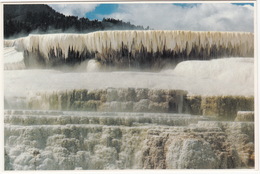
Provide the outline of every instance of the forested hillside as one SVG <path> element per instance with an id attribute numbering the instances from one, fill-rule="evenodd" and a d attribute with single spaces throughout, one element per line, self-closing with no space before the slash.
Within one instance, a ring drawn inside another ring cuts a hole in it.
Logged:
<path id="1" fill-rule="evenodd" d="M 29 4 L 24 5 L 4 5 L 4 38 L 7 38 L 25 36 L 31 33 L 62 33 L 60 32 L 67 33 L 75 32 L 80 33 L 85 33 L 94 31 L 105 30 L 110 30 L 114 29 L 121 30 L 144 30 L 143 26 L 137 26 L 133 25 L 129 22 L 124 22 L 124 21 L 111 18 L 105 18 L 101 21 L 97 20 L 91 20 L 87 18 L 79 18 L 76 16 L 66 16 L 62 14 L 57 12 L 47 5 L 39 4 L 28 5 Z"/>

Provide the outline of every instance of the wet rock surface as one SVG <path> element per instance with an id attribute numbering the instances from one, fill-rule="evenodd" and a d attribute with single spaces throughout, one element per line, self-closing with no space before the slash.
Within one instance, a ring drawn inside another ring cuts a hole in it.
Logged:
<path id="1" fill-rule="evenodd" d="M 88 112 L 44 111 L 27 111 L 9 110 L 5 112 L 5 166 L 6 170 L 45 170 L 104 169 L 210 169 L 245 168 L 254 168 L 254 122 L 233 122 L 215 121 L 206 117 L 181 114 L 151 113 Z"/>
<path id="2" fill-rule="evenodd" d="M 196 115 L 214 116 L 222 120 L 234 120 L 238 111 L 245 110 L 250 111 L 254 111 L 254 97 L 236 96 L 188 96 L 187 91 L 181 90 L 159 89 L 137 88 L 106 88 L 108 89 L 92 90 L 83 89 L 79 90 L 56 91 L 50 92 L 38 92 L 33 95 L 29 95 L 26 102 L 28 109 L 57 110 L 91 111 L 125 112 L 146 112 L 169 113 L 186 113 Z"/>
<path id="3" fill-rule="evenodd" d="M 254 115 L 250 112 L 254 111 L 254 74 L 254 33 L 218 32 L 167 31 L 108 31 L 79 34 L 31 35 L 27 37 L 5 42 L 4 57 L 4 69 L 5 93 L 4 102 L 6 110 L 4 114 L 4 148 L 5 170 L 76 170 L 99 169 L 217 169 L 254 168 L 255 157 L 254 153 Z"/>
<path id="4" fill-rule="evenodd" d="M 236 121 L 246 121 L 253 122 L 254 120 L 254 112 L 252 111 L 239 111 L 237 114 L 237 116 L 235 120 Z"/>

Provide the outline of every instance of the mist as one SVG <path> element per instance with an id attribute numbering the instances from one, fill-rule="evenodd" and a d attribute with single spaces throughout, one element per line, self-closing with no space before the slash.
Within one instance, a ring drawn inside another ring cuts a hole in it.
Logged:
<path id="1" fill-rule="evenodd" d="M 168 26 L 179 27 L 184 30 L 146 30 L 141 26 L 137 26 L 112 18 L 106 18 L 101 21 L 64 15 L 56 12 L 47 5 L 5 5 L 5 37 L 15 38 L 4 41 L 4 76 L 4 164 L 5 170 L 82 170 L 149 169 L 249 169 L 255 168 L 255 95 L 255 57 L 254 32 L 233 32 L 237 23 L 244 24 L 244 19 L 248 19 L 247 26 L 236 29 L 250 31 L 253 7 L 249 6 L 237 7 L 231 4 L 202 3 L 201 5 L 178 7 L 172 4 L 141 4 L 121 4 L 117 15 L 143 25 L 152 22 L 160 21 L 161 29 Z M 84 7 L 60 4 L 56 7 L 72 7 L 67 13 L 84 13 Z M 212 29 L 223 30 L 223 27 L 232 32 L 224 32 L 208 31 Z M 81 9 L 74 12 L 73 7 Z M 93 4 L 90 10 L 97 6 Z M 189 26 L 193 30 L 188 32 Z M 203 29 L 207 31 L 194 31 Z"/>
<path id="2" fill-rule="evenodd" d="M 92 64 L 104 70 L 133 70 L 158 71 L 166 67 L 173 67 L 182 61 L 193 60 L 207 60 L 224 57 L 253 57 L 253 48 L 254 44 L 252 39 L 254 35 L 250 33 L 203 32 L 179 31 L 151 31 L 130 30 L 126 31 L 102 31 L 83 34 L 60 34 L 32 35 L 14 40 L 16 50 L 24 52 L 24 60 L 27 68 L 58 68 L 66 66 L 73 67 L 78 66 L 81 62 L 91 60 Z M 228 44 L 225 43 L 226 39 L 230 40 Z"/>

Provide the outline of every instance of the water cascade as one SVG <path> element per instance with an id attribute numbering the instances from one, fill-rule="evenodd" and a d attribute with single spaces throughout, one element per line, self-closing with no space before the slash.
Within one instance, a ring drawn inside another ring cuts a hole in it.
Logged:
<path id="1" fill-rule="evenodd" d="M 253 122 L 225 122 L 211 121 L 204 117 L 180 114 L 176 115 L 172 114 L 126 113 L 114 113 L 98 112 L 100 113 L 82 112 L 32 111 L 5 111 L 5 167 L 9 170 L 53 170 L 96 169 L 177 169 L 190 168 L 197 169 L 206 168 L 210 169 L 237 168 L 246 168 L 254 166 L 254 126 Z"/>
<path id="2" fill-rule="evenodd" d="M 99 169 L 214 169 L 255 168 L 254 109 L 254 33 L 228 32 L 159 31 L 104 31 L 84 34 L 61 34 L 33 35 L 4 42 L 4 99 L 5 103 L 4 120 L 4 132 L 5 170 L 76 170 Z"/>

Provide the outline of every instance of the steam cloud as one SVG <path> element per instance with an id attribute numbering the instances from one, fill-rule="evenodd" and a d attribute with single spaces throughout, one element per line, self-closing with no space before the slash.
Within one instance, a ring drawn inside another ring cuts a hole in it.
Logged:
<path id="1" fill-rule="evenodd" d="M 119 11 L 109 15 L 99 16 L 102 17 L 111 17 L 125 21 L 128 21 L 136 25 L 143 25 L 144 27 L 149 26 L 154 29 L 173 30 L 182 30 L 205 31 L 239 31 L 254 32 L 254 7 L 249 5 L 239 6 L 231 4 L 223 3 L 204 3 L 200 4 L 191 6 L 184 6 L 184 7 L 171 4 L 123 4 L 119 6 Z"/>

